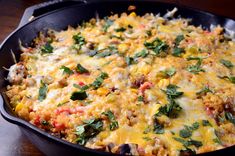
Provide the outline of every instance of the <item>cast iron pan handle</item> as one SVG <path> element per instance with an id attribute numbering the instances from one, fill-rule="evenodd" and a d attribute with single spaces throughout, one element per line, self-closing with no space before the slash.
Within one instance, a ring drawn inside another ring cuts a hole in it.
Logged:
<path id="1" fill-rule="evenodd" d="M 55 10 L 69 6 L 77 4 L 83 4 L 88 2 L 85 0 L 53 0 L 54 1 L 50 1 L 38 4 L 30 7 L 26 9 L 24 13 L 18 26 L 19 27 L 20 27 L 32 20 L 34 18 L 49 12 Z"/>

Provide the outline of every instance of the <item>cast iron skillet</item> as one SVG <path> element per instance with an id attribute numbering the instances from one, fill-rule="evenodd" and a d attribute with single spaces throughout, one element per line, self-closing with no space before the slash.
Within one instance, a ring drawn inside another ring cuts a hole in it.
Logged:
<path id="1" fill-rule="evenodd" d="M 206 12 L 185 8 L 171 4 L 164 3 L 151 0 L 115 0 L 109 1 L 93 0 L 88 2 L 86 1 L 60 1 L 62 0 L 46 3 L 31 7 L 26 10 L 18 28 L 5 39 L 0 48 L 0 67 L 4 66 L 8 68 L 15 63 L 10 52 L 11 50 L 15 53 L 17 61 L 20 55 L 19 51 L 18 40 L 20 39 L 26 46 L 37 36 L 39 31 L 44 31 L 50 28 L 57 30 L 61 30 L 66 29 L 68 25 L 75 26 L 83 21 L 95 17 L 95 13 L 98 13 L 101 18 L 112 13 L 118 13 L 127 12 L 128 5 L 135 5 L 137 14 L 142 15 L 148 12 L 151 13 L 161 13 L 161 15 L 165 14 L 167 10 L 171 10 L 175 7 L 179 7 L 176 16 L 180 15 L 181 17 L 188 18 L 192 18 L 192 24 L 197 26 L 201 25 L 208 30 L 211 24 L 220 25 L 231 30 L 235 30 L 235 22 L 234 20 L 214 15 Z M 9 104 L 9 100 L 4 93 L 6 86 L 9 83 L 4 79 L 7 75 L 7 71 L 4 71 L 1 67 L 0 72 L 0 88 L 2 96 L 0 99 L 0 108 L 2 116 L 8 121 L 19 126 L 22 131 L 29 139 L 34 144 L 44 153 L 47 155 L 57 155 L 55 156 L 64 155 L 115 155 L 113 154 L 90 149 L 64 141 L 49 134 L 37 128 L 31 124 L 17 117 L 16 117 Z M 202 154 L 203 155 L 235 155 L 235 145 L 224 149 Z M 39 16 L 30 22 L 27 21 L 30 16 Z"/>

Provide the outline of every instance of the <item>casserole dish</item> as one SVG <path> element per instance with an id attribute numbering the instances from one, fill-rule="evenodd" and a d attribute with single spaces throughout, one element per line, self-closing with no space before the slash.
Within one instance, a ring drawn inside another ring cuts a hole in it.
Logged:
<path id="1" fill-rule="evenodd" d="M 2 51 L 2 55 L 10 49 L 15 52 L 18 51 L 17 46 L 12 47 L 12 45 L 17 43 L 19 38 L 21 39 L 22 43 L 30 43 L 31 40 L 36 37 L 38 32 L 42 30 L 46 30 L 48 28 L 59 30 L 64 29 L 68 25 L 74 26 L 82 20 L 87 20 L 94 16 L 94 11 L 98 12 L 101 17 L 109 14 L 109 12 L 119 13 L 124 12 L 129 5 L 135 5 L 140 10 L 136 9 L 138 14 L 142 14 L 146 12 L 152 12 L 155 13 L 162 12 L 173 9 L 173 5 L 168 5 L 161 3 L 146 1 L 144 3 L 148 4 L 148 10 L 146 11 L 142 5 L 143 2 L 137 1 L 132 2 L 126 1 L 114 1 L 110 2 L 99 2 L 101 9 L 96 7 L 97 2 L 92 2 L 88 4 L 84 4 L 76 5 L 59 10 L 53 12 L 42 16 L 38 18 L 30 23 L 24 26 L 18 30 L 7 40 L 3 44 L 1 51 Z M 6 105 L 4 105 L 2 113 L 4 117 L 10 121 L 17 123 L 23 127 L 29 130 L 35 131 L 34 135 L 26 133 L 26 135 L 30 135 L 30 139 L 34 140 L 39 147 L 39 149 L 43 149 L 45 153 L 50 155 L 55 154 L 53 152 L 58 152 L 58 150 L 50 150 L 53 148 L 46 148 L 46 143 L 39 143 L 44 139 L 35 139 L 36 134 L 49 138 L 45 141 L 54 141 L 58 142 L 57 146 L 64 146 L 58 149 L 60 154 L 64 153 L 68 153 L 75 154 L 78 149 L 80 153 L 84 152 L 84 155 L 95 152 L 96 155 L 101 154 L 107 154 L 107 153 L 95 151 L 78 146 L 70 144 L 47 134 L 37 129 L 33 126 L 20 119 L 17 119 L 13 116 L 9 115 L 6 111 L 12 110 Z M 212 24 L 216 25 L 219 24 L 224 27 L 231 30 L 234 25 L 234 21 L 217 17 L 219 18 L 213 18 L 214 16 L 210 14 L 203 14 L 208 16 L 207 21 L 205 17 L 199 18 L 203 13 L 201 12 L 196 12 L 192 10 L 184 9 L 179 8 L 179 14 L 184 17 L 191 18 L 193 19 L 192 23 L 196 25 L 202 24 L 206 29 Z M 11 57 L 8 57 L 3 61 L 2 66 L 9 67 L 14 62 L 10 63 Z M 84 18 L 79 17 L 80 13 L 76 11 L 85 11 L 89 11 L 82 17 Z M 106 7 L 114 5 L 114 8 L 105 9 Z M 55 23 L 63 23 L 63 26 Z M 3 93 L 6 102 L 8 100 Z M 2 76 L 7 73 L 1 72 Z M 69 21 L 67 17 L 72 17 Z M 229 147 L 231 148 L 227 148 L 227 152 L 228 150 L 233 148 Z M 15 54 L 19 59 L 19 55 Z M 51 146 L 55 146 L 55 144 L 51 144 Z M 8 56 L 11 54 L 8 51 Z M 2 86 L 5 83 L 1 82 Z M 155 9 L 159 7 L 160 10 Z M 58 19 L 54 17 L 61 17 Z M 196 21 L 194 19 L 201 19 Z M 66 11 L 70 10 L 70 12 Z M 195 14 L 192 13 L 195 12 Z"/>

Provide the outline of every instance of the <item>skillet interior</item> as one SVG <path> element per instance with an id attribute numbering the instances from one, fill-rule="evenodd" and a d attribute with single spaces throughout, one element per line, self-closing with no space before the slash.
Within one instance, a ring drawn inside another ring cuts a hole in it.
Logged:
<path id="1" fill-rule="evenodd" d="M 112 13 L 119 13 L 126 12 L 129 5 L 136 5 L 136 12 L 138 15 L 142 15 L 146 13 L 161 13 L 161 15 L 165 14 L 167 10 L 172 10 L 176 5 L 150 1 L 132 1 L 119 0 L 115 1 L 109 1 L 95 2 L 88 4 L 84 4 L 76 5 L 55 11 L 41 16 L 12 33 L 2 44 L 0 50 L 0 66 L 3 66 L 7 68 L 14 64 L 10 51 L 11 49 L 15 54 L 18 61 L 20 55 L 19 51 L 18 40 L 20 39 L 24 45 L 30 44 L 33 38 L 37 36 L 39 31 L 45 31 L 49 28 L 57 30 L 61 30 L 65 29 L 68 25 L 75 26 L 85 20 L 95 17 L 95 12 L 97 12 L 101 18 L 108 15 Z M 94 153 L 97 155 L 106 154 L 103 152 L 98 152 L 76 145 L 63 141 L 48 134 L 38 129 L 32 125 L 27 122 L 15 117 L 10 107 L 9 102 L 5 95 L 3 93 L 4 102 L 0 102 L 4 104 L 0 106 L 4 118 L 13 123 L 22 126 L 23 130 L 30 139 L 33 142 L 45 153 L 52 155 L 60 153 L 59 155 L 68 154 L 72 155 L 79 151 L 83 155 Z M 220 24 L 222 26 L 231 30 L 235 30 L 235 21 L 203 12 L 189 9 L 183 8 L 176 6 L 178 9 L 176 16 L 180 15 L 185 18 L 192 18 L 192 24 L 197 26 L 201 25 L 208 30 L 211 24 L 216 25 Z M 0 84 L 1 91 L 2 93 L 5 89 L 7 82 L 3 79 L 7 76 L 7 72 L 2 69 L 0 71 Z M 219 151 L 217 151 L 216 155 L 221 153 L 226 154 L 230 154 L 235 152 L 234 147 L 230 147 Z M 210 153 L 207 153 L 207 155 L 215 155 L 215 151 Z"/>

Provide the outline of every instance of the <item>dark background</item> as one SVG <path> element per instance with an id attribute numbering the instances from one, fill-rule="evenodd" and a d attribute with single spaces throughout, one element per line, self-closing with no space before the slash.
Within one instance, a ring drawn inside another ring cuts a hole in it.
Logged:
<path id="1" fill-rule="evenodd" d="M 0 156 L 42 156 L 41 152 L 26 139 L 21 133 L 18 127 L 7 122 L 0 116 Z M 38 3 L 45 2 L 45 0 L 0 0 L 0 43 L 6 38 L 9 33 L 13 31 L 17 26 L 25 9 L 30 6 Z M 229 17 L 235 19 L 235 0 L 165 0 L 167 2 L 172 3 L 176 3 L 180 5 L 196 8 L 214 13 L 220 15 Z"/>

